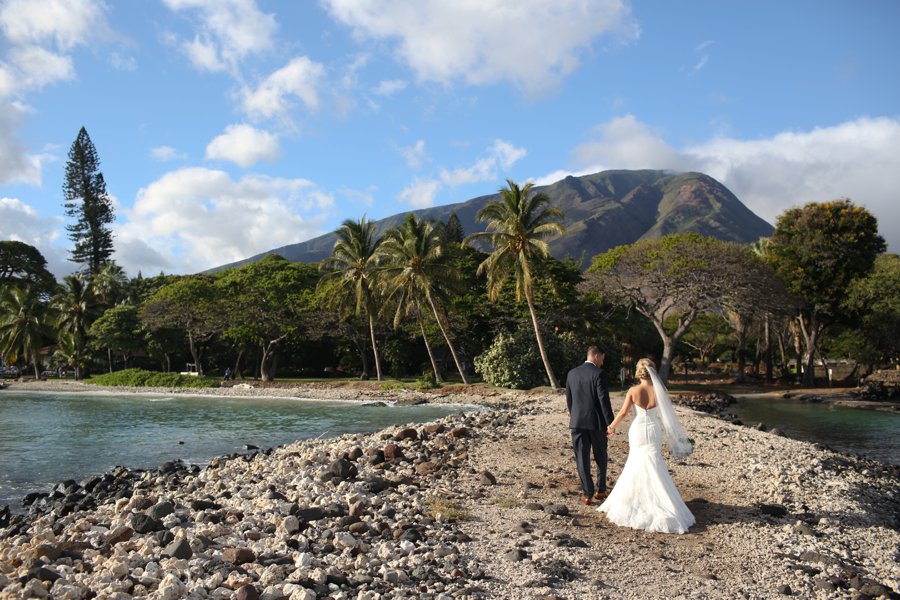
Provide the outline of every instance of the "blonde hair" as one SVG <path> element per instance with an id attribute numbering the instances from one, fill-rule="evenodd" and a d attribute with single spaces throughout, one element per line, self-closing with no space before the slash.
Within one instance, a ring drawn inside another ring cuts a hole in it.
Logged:
<path id="1" fill-rule="evenodd" d="M 647 358 L 643 358 L 638 361 L 636 365 L 636 369 L 635 374 L 636 378 L 643 380 L 650 378 L 648 368 L 655 368 L 655 363 L 651 359 Z"/>

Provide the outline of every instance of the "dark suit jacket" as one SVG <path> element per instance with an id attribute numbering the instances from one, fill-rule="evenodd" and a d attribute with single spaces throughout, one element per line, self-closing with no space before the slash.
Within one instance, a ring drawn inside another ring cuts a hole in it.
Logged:
<path id="1" fill-rule="evenodd" d="M 574 429 L 598 429 L 605 430 L 614 419 L 613 413 L 610 402 L 605 372 L 590 362 L 585 362 L 581 365 L 569 371 L 566 381 L 566 395 L 567 405 L 570 415 L 570 421 L 569 428 Z"/>

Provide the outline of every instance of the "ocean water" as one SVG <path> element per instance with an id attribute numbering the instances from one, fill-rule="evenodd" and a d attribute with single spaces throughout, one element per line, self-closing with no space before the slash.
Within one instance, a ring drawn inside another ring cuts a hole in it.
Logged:
<path id="1" fill-rule="evenodd" d="M 878 460 L 889 464 L 900 465 L 900 414 L 873 410 L 838 406 L 828 403 L 814 403 L 793 399 L 774 398 L 770 396 L 737 395 L 738 402 L 724 411 L 732 413 L 746 424 L 764 423 L 768 427 L 776 427 L 789 437 L 823 444 L 836 450 Z"/>
<path id="2" fill-rule="evenodd" d="M 346 433 L 377 431 L 394 424 L 428 421 L 461 411 L 464 407 L 448 405 L 423 405 L 411 407 L 369 406 L 362 403 L 295 399 L 115 394 L 28 392 L 0 391 L 0 507 L 7 504 L 16 509 L 27 492 L 46 491 L 58 482 L 68 479 L 79 481 L 89 476 L 106 472 L 118 465 L 130 468 L 155 468 L 165 462 L 179 459 L 192 464 L 205 464 L 210 458 L 243 450 L 246 444 L 263 449 L 318 436 L 333 437 Z"/>

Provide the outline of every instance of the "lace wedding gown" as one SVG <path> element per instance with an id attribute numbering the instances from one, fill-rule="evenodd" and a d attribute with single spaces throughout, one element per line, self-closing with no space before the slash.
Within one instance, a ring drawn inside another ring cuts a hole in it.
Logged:
<path id="1" fill-rule="evenodd" d="M 617 525 L 655 532 L 670 533 L 685 533 L 689 527 L 695 523 L 695 518 L 683 501 L 670 475 L 661 451 L 664 434 L 657 407 L 645 410 L 634 404 L 635 416 L 628 433 L 629 451 L 624 467 L 611 493 L 597 510 L 606 513 L 607 518 Z"/>

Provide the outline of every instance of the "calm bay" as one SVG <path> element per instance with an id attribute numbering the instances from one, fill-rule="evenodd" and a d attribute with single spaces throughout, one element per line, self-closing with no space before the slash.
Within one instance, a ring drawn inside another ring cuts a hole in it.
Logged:
<path id="1" fill-rule="evenodd" d="M 762 423 L 771 428 L 777 428 L 791 438 L 821 443 L 838 451 L 859 455 L 893 465 L 900 465 L 900 414 L 890 412 L 848 407 L 826 402 L 810 402 L 794 399 L 786 399 L 763 395 L 738 395 L 736 404 L 729 406 L 726 412 L 733 414 L 746 424 Z"/>
<path id="2" fill-rule="evenodd" d="M 0 504 L 18 508 L 23 495 L 31 491 L 46 491 L 56 483 L 69 479 L 79 480 L 108 471 L 118 465 L 130 468 L 154 468 L 165 462 L 179 459 L 191 464 L 204 464 L 212 457 L 240 451 L 249 445 L 263 449 L 303 439 L 379 430 L 394 424 L 427 421 L 460 411 L 459 405 L 381 406 L 359 402 L 323 401 L 311 399 L 174 395 L 25 392 L 7 390 L 0 394 Z"/>

